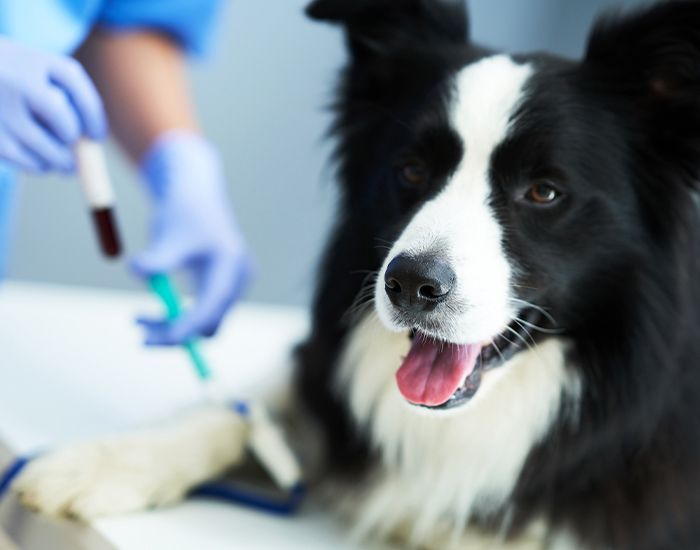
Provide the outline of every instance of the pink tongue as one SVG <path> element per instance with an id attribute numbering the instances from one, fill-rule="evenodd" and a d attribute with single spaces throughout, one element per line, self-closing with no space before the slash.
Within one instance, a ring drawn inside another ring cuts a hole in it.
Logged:
<path id="1" fill-rule="evenodd" d="M 481 344 L 461 345 L 430 341 L 420 334 L 416 334 L 409 352 L 396 374 L 398 387 L 403 397 L 412 403 L 429 406 L 437 406 L 446 402 L 453 395 L 465 378 L 472 372 L 481 349 Z"/>

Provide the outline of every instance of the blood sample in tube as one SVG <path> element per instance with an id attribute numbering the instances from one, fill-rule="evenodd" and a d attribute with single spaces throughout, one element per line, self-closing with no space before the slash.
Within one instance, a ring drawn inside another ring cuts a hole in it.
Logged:
<path id="1" fill-rule="evenodd" d="M 101 249 L 104 255 L 111 258 L 116 258 L 121 254 L 122 248 L 113 208 L 100 208 L 92 209 L 93 222 L 96 230 Z"/>
<path id="2" fill-rule="evenodd" d="M 106 257 L 115 258 L 119 256 L 122 250 L 120 236 L 116 222 L 114 194 L 109 176 L 102 146 L 94 141 L 83 139 L 78 142 L 75 151 L 80 179 L 85 197 L 92 214 L 93 223 L 102 252 Z"/>

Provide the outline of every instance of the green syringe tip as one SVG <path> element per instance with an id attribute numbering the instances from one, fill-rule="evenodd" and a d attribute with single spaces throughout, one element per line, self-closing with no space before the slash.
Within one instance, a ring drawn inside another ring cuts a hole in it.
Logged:
<path id="1" fill-rule="evenodd" d="M 182 311 L 179 298 L 176 290 L 169 277 L 164 274 L 157 274 L 149 277 L 149 285 L 155 294 L 160 298 L 167 310 L 167 316 L 169 320 L 173 321 L 180 317 Z M 191 340 L 183 344 L 198 376 L 202 380 L 208 380 L 211 376 L 211 371 L 202 353 L 196 340 Z"/>
<path id="2" fill-rule="evenodd" d="M 189 341 L 185 346 L 199 378 L 202 380 L 208 380 L 211 376 L 211 371 L 202 354 L 199 347 L 195 341 Z"/>
<path id="3" fill-rule="evenodd" d="M 180 302 L 176 291 L 169 277 L 163 274 L 157 274 L 149 277 L 149 284 L 152 290 L 158 295 L 165 306 L 167 311 L 167 315 L 170 320 L 177 319 L 181 314 Z"/>

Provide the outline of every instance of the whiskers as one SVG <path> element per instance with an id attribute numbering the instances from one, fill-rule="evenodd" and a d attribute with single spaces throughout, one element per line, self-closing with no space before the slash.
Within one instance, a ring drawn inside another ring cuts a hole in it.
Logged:
<path id="1" fill-rule="evenodd" d="M 518 313 L 511 318 L 520 330 L 516 330 L 513 326 L 507 326 L 507 332 L 511 334 L 528 349 L 537 353 L 538 341 L 533 337 L 533 332 L 537 332 L 550 335 L 562 334 L 564 330 L 557 322 L 551 314 L 542 307 L 525 300 L 514 298 L 509 298 L 509 301 L 515 306 Z M 554 327 L 552 328 L 539 325 L 532 321 L 533 312 L 537 314 Z M 516 344 L 503 334 L 500 336 L 510 343 Z M 531 315 L 527 318 L 528 309 Z M 524 316 L 522 311 L 527 311 Z"/>
<path id="2" fill-rule="evenodd" d="M 509 300 L 512 304 L 516 305 L 518 310 L 530 309 L 536 311 L 550 323 L 554 328 L 543 327 L 516 315 L 512 319 L 527 332 L 529 333 L 528 328 L 545 334 L 561 334 L 564 330 L 549 312 L 545 309 L 528 301 L 516 298 L 509 298 Z"/>
<path id="3" fill-rule="evenodd" d="M 498 346 L 495 340 L 491 342 L 491 344 L 494 349 L 499 356 L 502 364 L 506 363 L 506 359 L 502 352 Z"/>
<path id="4" fill-rule="evenodd" d="M 343 316 L 343 321 L 349 324 L 352 324 L 359 320 L 367 311 L 373 307 L 374 301 L 375 286 L 379 273 L 378 269 L 373 271 L 356 271 L 352 274 L 365 273 L 365 277 L 362 283 L 361 288 L 350 307 Z"/>
<path id="5" fill-rule="evenodd" d="M 528 339 L 527 339 L 521 334 L 510 326 L 508 326 L 507 329 L 512 334 L 529 349 L 534 349 L 537 345 L 537 343 L 530 333 L 525 328 L 524 331 Z M 519 345 L 512 341 L 504 335 L 500 335 L 515 347 Z M 515 322 L 518 323 L 517 319 Z"/>
<path id="6" fill-rule="evenodd" d="M 379 250 L 384 250 L 388 252 L 392 249 L 395 243 L 389 240 L 384 239 L 380 238 L 374 238 L 375 242 L 374 247 L 375 248 Z"/>

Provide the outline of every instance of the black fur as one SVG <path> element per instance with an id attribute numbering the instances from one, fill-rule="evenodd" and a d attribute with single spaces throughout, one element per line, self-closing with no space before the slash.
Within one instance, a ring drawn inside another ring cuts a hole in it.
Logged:
<path id="1" fill-rule="evenodd" d="M 508 526 L 514 534 L 532 518 L 544 516 L 556 526 L 567 526 L 592 548 L 645 549 L 700 549 L 700 230 L 696 195 L 700 165 L 700 2 L 671 0 L 635 13 L 602 18 L 591 33 L 585 58 L 580 63 L 543 56 L 522 57 L 536 68 L 526 99 L 516 116 L 514 134 L 494 152 L 491 165 L 492 205 L 508 235 L 505 247 L 513 262 L 522 267 L 520 298 L 545 306 L 572 343 L 569 361 L 582 374 L 583 392 L 577 426 L 561 422 L 530 455 L 510 502 L 515 513 Z M 355 427 L 342 397 L 331 388 L 337 356 L 349 327 L 346 315 L 367 283 L 365 274 L 378 271 L 390 245 L 418 207 L 445 183 L 465 152 L 448 119 L 453 74 L 485 53 L 467 42 L 466 14 L 453 2 L 448 6 L 436 0 L 317 0 L 308 9 L 310 16 L 344 24 L 352 56 L 338 91 L 336 125 L 338 176 L 342 191 L 337 224 L 324 258 L 315 301 L 312 338 L 300 349 L 298 383 L 305 402 L 326 429 L 330 464 L 337 471 L 360 471 L 371 457 L 366 440 Z M 549 209 L 525 209 L 517 205 L 522 186 L 539 179 L 554 181 L 565 197 Z M 415 155 L 431 166 L 431 184 L 416 190 L 401 180 L 396 167 Z"/>

